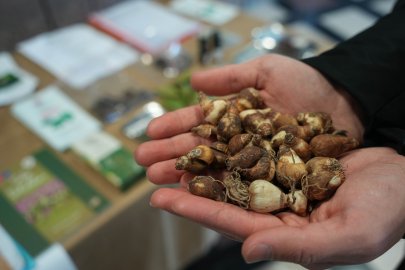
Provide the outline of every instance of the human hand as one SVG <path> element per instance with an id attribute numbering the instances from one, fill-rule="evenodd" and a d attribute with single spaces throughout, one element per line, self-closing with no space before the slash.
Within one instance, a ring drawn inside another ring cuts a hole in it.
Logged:
<path id="1" fill-rule="evenodd" d="M 338 189 L 332 198 L 317 205 L 310 215 L 306 217 L 301 217 L 292 212 L 283 212 L 276 215 L 258 213 L 242 209 L 237 206 L 214 201 L 192 195 L 184 188 L 174 189 L 163 188 L 154 193 L 151 200 L 151 205 L 191 220 L 237 241 L 244 241 L 242 253 L 246 261 L 250 263 L 265 260 L 278 260 L 292 262 L 314 270 L 330 268 L 335 265 L 349 265 L 363 263 L 370 261 L 381 255 L 396 243 L 404 233 L 405 229 L 405 192 L 405 182 L 403 177 L 405 170 L 405 158 L 397 154 L 392 148 L 368 148 L 351 151 L 343 155 L 339 160 L 343 165 L 347 165 L 346 180 Z"/>
<path id="2" fill-rule="evenodd" d="M 211 95 L 224 95 L 238 92 L 247 87 L 253 87 L 260 90 L 265 106 L 284 113 L 289 113 L 295 116 L 300 112 L 313 111 L 323 111 L 329 113 L 334 121 L 334 126 L 340 129 L 348 130 L 350 135 L 361 142 L 364 129 L 361 123 L 361 114 L 356 103 L 345 91 L 334 86 L 316 70 L 298 61 L 277 55 L 269 55 L 244 64 L 234 65 L 202 72 L 193 75 L 191 82 L 196 91 L 202 91 Z M 169 113 L 151 122 L 147 131 L 148 135 L 155 140 L 141 145 L 136 152 L 135 156 L 138 164 L 149 167 L 147 173 L 149 180 L 157 184 L 164 184 L 180 182 L 184 188 L 193 175 L 184 171 L 177 171 L 174 167 L 175 159 L 193 149 L 198 144 L 210 144 L 209 140 L 187 133 L 192 127 L 200 124 L 205 120 L 198 105 L 183 109 Z M 184 189 L 161 189 L 153 195 L 151 204 L 160 208 L 198 222 L 231 238 L 242 241 L 250 235 L 265 229 L 283 225 L 284 221 L 277 217 L 250 212 L 238 208 L 232 205 L 213 206 L 213 202 L 191 195 Z M 291 215 L 286 219 L 302 221 L 296 214 L 286 213 L 281 215 Z M 247 260 L 252 256 L 258 252 L 250 252 Z M 174 210 L 178 205 L 182 210 Z M 256 225 L 252 228 L 252 218 Z M 217 213 L 213 221 L 212 214 Z M 187 200 L 187 206 L 182 205 Z M 213 176 L 218 179 L 222 178 Z"/>
<path id="3" fill-rule="evenodd" d="M 296 117 L 299 112 L 316 111 L 322 111 L 328 113 L 333 119 L 334 127 L 348 131 L 350 136 L 362 143 L 364 130 L 361 119 L 362 115 L 361 108 L 348 93 L 331 84 L 321 73 L 302 62 L 278 55 L 271 54 L 243 64 L 233 65 L 196 73 L 191 78 L 191 84 L 196 91 L 202 91 L 209 95 L 226 95 L 238 92 L 247 87 L 252 87 L 259 89 L 265 106 L 284 113 L 289 113 Z M 184 171 L 179 171 L 174 168 L 175 160 L 201 144 L 209 145 L 213 140 L 201 138 L 190 133 L 191 128 L 205 122 L 200 106 L 196 105 L 168 113 L 152 121 L 149 125 L 147 131 L 148 136 L 155 140 L 140 145 L 135 154 L 135 158 L 139 165 L 148 167 L 147 174 L 149 180 L 156 184 L 164 184 L 177 183 L 180 179 L 183 186 L 194 176 Z M 212 170 L 210 174 L 216 174 Z"/>

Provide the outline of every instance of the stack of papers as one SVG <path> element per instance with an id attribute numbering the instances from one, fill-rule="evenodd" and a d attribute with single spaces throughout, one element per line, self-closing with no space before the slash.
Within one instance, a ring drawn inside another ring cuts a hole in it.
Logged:
<path id="1" fill-rule="evenodd" d="M 18 44 L 18 51 L 39 65 L 70 86 L 77 89 L 84 89 L 101 78 L 108 76 L 117 72 L 124 68 L 137 62 L 139 58 L 139 53 L 128 45 L 119 42 L 113 38 L 98 31 L 89 25 L 83 24 L 77 24 L 47 33 L 42 34 Z"/>
<path id="2" fill-rule="evenodd" d="M 178 42 L 198 33 L 199 29 L 199 23 L 195 21 L 186 19 L 175 14 L 163 6 L 153 2 L 135 1 L 124 1 L 100 12 L 90 15 L 89 19 L 89 23 L 102 30 L 112 35 L 142 51 L 147 53 L 156 54 L 162 51 L 172 42 Z"/>

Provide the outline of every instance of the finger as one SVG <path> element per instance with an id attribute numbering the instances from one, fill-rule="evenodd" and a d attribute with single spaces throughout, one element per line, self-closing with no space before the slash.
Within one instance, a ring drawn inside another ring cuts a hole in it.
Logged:
<path id="1" fill-rule="evenodd" d="M 315 265 L 320 265 L 324 263 L 328 263 L 332 260 L 335 262 L 347 263 L 347 254 L 355 254 L 355 240 L 349 237 L 342 225 L 333 224 L 331 219 L 324 222 L 314 223 L 299 227 L 295 226 L 283 226 L 275 227 L 255 233 L 246 240 L 242 248 L 242 253 L 246 262 L 251 263 L 266 260 L 275 260 L 286 261 L 313 267 Z M 338 252 L 345 255 L 339 256 Z"/>
<path id="2" fill-rule="evenodd" d="M 149 124 L 146 132 L 149 137 L 153 139 L 161 139 L 171 137 L 182 133 L 189 132 L 191 129 L 193 127 L 204 123 L 204 116 L 201 109 L 200 105 L 196 105 L 169 112 L 163 115 L 152 120 Z"/>
<path id="3" fill-rule="evenodd" d="M 148 167 L 157 162 L 163 161 L 179 157 L 186 154 L 197 146 L 200 145 L 210 145 L 215 139 L 205 139 L 201 137 L 195 135 L 191 133 L 186 133 L 175 136 L 171 138 L 147 142 L 140 145 L 137 149 L 135 153 L 135 159 L 138 164 L 145 167 Z"/>
<path id="4" fill-rule="evenodd" d="M 253 87 L 257 89 L 263 89 L 259 74 L 262 72 L 262 58 L 257 58 L 257 59 L 244 63 L 225 66 L 195 73 L 191 76 L 190 82 L 195 91 L 201 91 L 209 95 L 216 95 L 214 96 L 226 95 L 239 92 L 245 88 L 249 87 Z"/>
<path id="5" fill-rule="evenodd" d="M 228 203 L 218 202 L 208 199 L 188 194 L 181 196 L 175 195 L 173 190 L 165 190 L 160 193 L 161 200 L 159 202 L 155 202 L 166 209 L 186 218 L 234 239 L 238 239 L 240 241 L 244 239 L 254 232 L 273 226 L 279 226 L 283 223 L 278 218 L 270 214 L 262 214 L 249 211 Z"/>
<path id="6" fill-rule="evenodd" d="M 175 169 L 175 165 L 176 159 L 172 159 L 170 160 L 164 161 L 153 164 L 148 168 L 146 173 L 149 180 L 153 183 L 157 185 L 169 184 L 178 183 L 182 177 L 187 172 L 183 170 L 177 170 Z"/>

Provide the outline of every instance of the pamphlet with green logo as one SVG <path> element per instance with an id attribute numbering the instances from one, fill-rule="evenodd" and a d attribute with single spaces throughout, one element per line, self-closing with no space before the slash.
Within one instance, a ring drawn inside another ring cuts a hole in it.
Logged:
<path id="1" fill-rule="evenodd" d="M 11 235 L 33 256 L 42 251 L 45 247 L 59 239 L 79 226 L 108 205 L 106 199 L 88 185 L 47 150 L 41 150 L 35 154 L 25 157 L 18 163 L 14 164 L 7 169 L 0 170 L 0 222 Z"/>
<path id="2" fill-rule="evenodd" d="M 133 154 L 124 148 L 120 141 L 111 135 L 103 131 L 101 132 L 94 133 L 79 141 L 74 144 L 71 149 L 96 170 L 100 172 L 104 177 L 116 187 L 122 190 L 124 190 L 136 182 L 142 179 L 145 175 L 145 169 L 136 163 L 133 157 Z"/>

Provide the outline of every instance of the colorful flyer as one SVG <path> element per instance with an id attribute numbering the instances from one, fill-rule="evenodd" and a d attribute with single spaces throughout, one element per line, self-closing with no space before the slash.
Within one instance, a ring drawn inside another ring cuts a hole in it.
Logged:
<path id="1" fill-rule="evenodd" d="M 96 170 L 100 172 L 104 177 L 116 187 L 122 190 L 124 190 L 137 181 L 145 177 L 145 169 L 137 164 L 134 159 L 132 154 L 128 150 L 124 149 L 120 141 L 111 135 L 105 132 L 99 132 L 90 135 L 80 141 L 79 141 L 72 146 L 72 150 L 85 160 L 90 165 Z"/>
<path id="2" fill-rule="evenodd" d="M 101 130 L 102 124 L 83 109 L 57 87 L 55 86 L 49 86 L 28 99 L 14 104 L 11 108 L 12 114 L 19 120 L 54 148 L 59 151 L 67 150 L 73 143 L 95 132 Z"/>
<path id="3" fill-rule="evenodd" d="M 0 222 L 9 233 L 33 256 L 44 250 L 49 244 L 53 243 L 85 222 L 109 204 L 104 197 L 94 190 L 63 164 L 46 149 L 24 158 L 19 162 L 6 169 L 0 169 Z"/>

